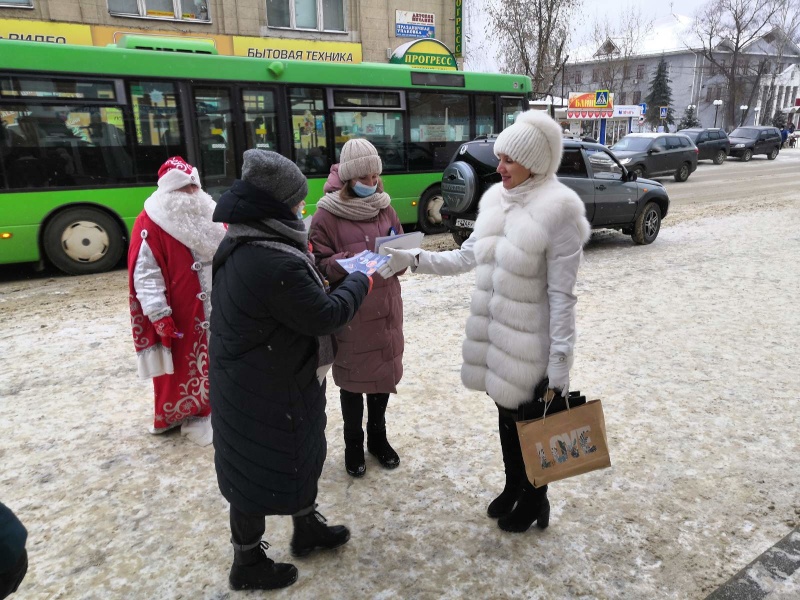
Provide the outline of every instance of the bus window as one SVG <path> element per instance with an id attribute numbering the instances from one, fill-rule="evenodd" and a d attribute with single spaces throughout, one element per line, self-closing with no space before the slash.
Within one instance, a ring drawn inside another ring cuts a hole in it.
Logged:
<path id="1" fill-rule="evenodd" d="M 254 90 L 242 90 L 242 103 L 244 111 L 246 149 L 260 149 L 277 151 L 277 115 L 275 107 L 274 93 L 270 91 Z"/>
<path id="2" fill-rule="evenodd" d="M 4 178 L 2 188 L 79 187 L 131 182 L 133 177 L 133 163 L 124 127 L 121 107 L 114 106 L 52 105 L 41 105 L 32 102 L 5 106 L 2 114 L 3 132 L 0 142 Z"/>
<path id="3" fill-rule="evenodd" d="M 327 175 L 330 167 L 328 160 L 325 121 L 323 90 L 310 88 L 289 88 L 289 99 L 291 114 L 291 124 L 293 139 L 293 160 L 305 175 Z"/>
<path id="4" fill-rule="evenodd" d="M 513 124 L 518 114 L 526 109 L 525 100 L 519 97 L 501 97 L 502 117 L 502 122 L 501 127 L 504 129 Z"/>
<path id="5" fill-rule="evenodd" d="M 404 138 L 402 112 L 366 112 L 338 111 L 333 113 L 335 130 L 336 156 L 337 163 L 342 146 L 350 139 L 361 138 L 369 140 L 377 149 L 382 160 L 384 172 L 388 172 L 404 170 L 405 166 L 404 153 Z"/>
<path id="6" fill-rule="evenodd" d="M 445 167 L 462 142 L 469 140 L 470 127 L 468 102 L 466 96 L 460 94 L 412 91 L 407 93 L 407 103 L 410 119 L 409 168 L 413 170 L 439 170 Z"/>
<path id="7" fill-rule="evenodd" d="M 495 133 L 495 97 L 490 95 L 475 95 L 475 136 L 488 136 Z"/>
<path id="8" fill-rule="evenodd" d="M 158 170 L 168 158 L 178 155 L 186 157 L 186 146 L 182 133 L 182 117 L 176 88 L 173 83 L 165 82 L 133 81 L 128 84 L 133 113 L 135 134 L 135 171 L 138 181 L 152 184 L 156 183 Z"/>
<path id="9" fill-rule="evenodd" d="M 194 93 L 195 112 L 197 117 L 197 137 L 200 161 L 198 168 L 207 191 L 215 197 L 231 184 L 236 177 L 235 160 L 231 127 L 232 120 L 229 89 L 221 87 L 207 88 L 195 88 Z"/>

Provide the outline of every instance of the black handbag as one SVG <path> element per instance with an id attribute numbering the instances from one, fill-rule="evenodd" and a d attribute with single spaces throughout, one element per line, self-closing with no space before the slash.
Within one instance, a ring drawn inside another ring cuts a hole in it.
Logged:
<path id="1" fill-rule="evenodd" d="M 516 421 L 526 421 L 540 418 L 544 416 L 558 413 L 567 410 L 567 400 L 561 394 L 556 392 L 549 402 L 545 401 L 549 387 L 549 379 L 545 376 L 537 385 L 534 391 L 533 399 L 519 406 L 517 410 Z M 586 397 L 581 395 L 579 391 L 570 391 L 568 396 L 569 408 L 573 408 L 586 403 Z"/>

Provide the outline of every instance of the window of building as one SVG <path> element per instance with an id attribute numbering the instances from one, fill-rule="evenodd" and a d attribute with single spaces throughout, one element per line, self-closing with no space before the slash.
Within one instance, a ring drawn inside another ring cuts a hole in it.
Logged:
<path id="1" fill-rule="evenodd" d="M 713 99 L 713 87 L 711 86 L 707 86 L 706 89 L 706 94 L 705 101 L 710 103 Z"/>
<path id="2" fill-rule="evenodd" d="M 582 70 L 578 70 L 574 72 L 574 82 L 577 86 L 582 84 Z"/>
<path id="3" fill-rule="evenodd" d="M 345 31 L 344 18 L 344 0 L 267 0 L 267 19 L 269 27 L 330 31 Z"/>
<path id="4" fill-rule="evenodd" d="M 449 163 L 450 159 L 461 144 L 470 139 L 469 106 L 465 96 L 461 94 L 430 92 L 408 92 L 407 97 L 408 108 L 410 119 L 409 167 L 413 170 L 441 170 Z"/>
<path id="5" fill-rule="evenodd" d="M 631 76 L 631 66 L 627 64 L 623 66 L 623 79 L 629 79 Z"/>
<path id="6" fill-rule="evenodd" d="M 5 7 L 9 6 L 12 7 L 25 7 L 32 8 L 32 0 L 0 0 L 0 7 Z"/>
<path id="7" fill-rule="evenodd" d="M 592 72 L 592 82 L 595 82 L 600 80 L 599 73 L 599 69 L 593 67 Z"/>
<path id="8" fill-rule="evenodd" d="M 618 104 L 623 105 L 627 104 L 626 103 L 627 97 L 627 92 L 620 92 L 618 98 L 617 97 Z"/>
<path id="9" fill-rule="evenodd" d="M 641 103 L 641 99 L 642 93 L 641 91 L 634 91 L 633 94 L 633 103 L 634 105 L 639 104 Z"/>
<path id="10" fill-rule="evenodd" d="M 208 6 L 208 0 L 108 0 L 109 13 L 118 16 L 128 16 L 148 18 L 195 21 L 210 22 Z"/>
<path id="11" fill-rule="evenodd" d="M 645 72 L 645 65 L 640 63 L 637 67 L 636 75 L 636 79 L 640 80 L 644 78 Z"/>
<path id="12" fill-rule="evenodd" d="M 324 100 L 324 93 L 322 89 L 294 87 L 288 90 L 291 118 L 291 123 L 293 139 L 293 160 L 303 173 L 320 175 L 328 173 L 330 168 L 327 143 Z"/>

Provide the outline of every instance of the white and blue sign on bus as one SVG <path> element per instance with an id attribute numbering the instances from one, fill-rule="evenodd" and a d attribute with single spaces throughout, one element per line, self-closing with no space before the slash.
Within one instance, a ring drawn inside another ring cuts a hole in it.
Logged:
<path id="1" fill-rule="evenodd" d="M 396 10 L 396 37 L 431 38 L 435 38 L 435 13 L 424 13 L 413 11 L 404 11 Z"/>
<path id="2" fill-rule="evenodd" d="M 666 119 L 668 115 L 668 107 L 664 106 L 660 107 L 660 118 L 662 119 Z"/>

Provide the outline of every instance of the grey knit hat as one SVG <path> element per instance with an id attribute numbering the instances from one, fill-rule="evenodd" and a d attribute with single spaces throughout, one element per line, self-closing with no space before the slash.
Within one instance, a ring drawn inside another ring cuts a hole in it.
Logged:
<path id="1" fill-rule="evenodd" d="M 341 150 L 339 162 L 339 177 L 344 182 L 363 177 L 375 173 L 382 174 L 382 162 L 374 145 L 365 139 L 356 138 L 352 139 L 345 143 Z"/>
<path id="2" fill-rule="evenodd" d="M 295 163 L 278 153 L 259 149 L 249 149 L 243 155 L 242 180 L 270 194 L 277 200 L 292 208 L 304 200 L 308 193 L 307 180 Z"/>

